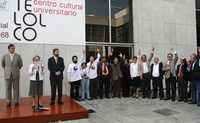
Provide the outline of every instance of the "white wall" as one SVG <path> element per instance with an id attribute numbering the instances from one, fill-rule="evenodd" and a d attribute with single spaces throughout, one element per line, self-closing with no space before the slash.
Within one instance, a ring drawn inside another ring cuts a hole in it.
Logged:
<path id="1" fill-rule="evenodd" d="M 29 64 L 32 63 L 32 57 L 36 55 L 40 55 L 42 58 L 42 60 L 45 65 L 46 70 L 45 74 L 44 89 L 44 95 L 50 95 L 50 90 L 49 73 L 47 69 L 47 62 L 48 58 L 52 56 L 52 49 L 55 48 L 59 48 L 60 50 L 60 55 L 64 58 L 65 62 L 65 67 L 66 65 L 63 84 L 63 91 L 65 95 L 68 94 L 69 94 L 69 88 L 66 76 L 68 76 L 66 74 L 67 68 L 69 63 L 71 63 L 71 58 L 73 55 L 77 55 L 80 58 L 82 54 L 83 49 L 85 49 L 85 46 L 71 45 L 50 45 L 44 44 L 46 45 L 36 44 L 16 44 L 16 52 L 20 54 L 22 57 L 24 64 L 24 65 L 21 71 L 20 89 L 20 93 L 21 97 L 28 96 L 29 88 L 29 83 L 30 85 L 29 79 L 28 72 L 27 74 Z M 1 66 L 0 69 L 0 98 L 5 98 L 5 83 L 4 79 L 3 70 Z M 9 44 L 2 44 L 1 42 L 0 47 L 0 56 L 2 57 L 3 54 L 7 53 L 7 45 Z"/>
<path id="2" fill-rule="evenodd" d="M 196 28 L 195 5 L 195 0 L 133 0 L 133 10 L 134 30 L 135 52 L 136 54 L 139 48 L 141 51 L 148 54 L 152 47 L 156 47 L 156 55 L 160 57 L 164 62 L 166 59 L 166 54 L 168 53 L 170 48 L 176 49 L 180 57 L 184 57 L 187 56 L 196 50 L 197 45 L 196 36 Z"/>

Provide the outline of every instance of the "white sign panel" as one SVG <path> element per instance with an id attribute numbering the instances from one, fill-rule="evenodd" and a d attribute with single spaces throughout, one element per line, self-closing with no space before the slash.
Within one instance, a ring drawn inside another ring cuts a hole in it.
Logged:
<path id="1" fill-rule="evenodd" d="M 85 0 L 0 0 L 0 43 L 25 43 L 58 44 L 82 45 L 85 44 Z"/>

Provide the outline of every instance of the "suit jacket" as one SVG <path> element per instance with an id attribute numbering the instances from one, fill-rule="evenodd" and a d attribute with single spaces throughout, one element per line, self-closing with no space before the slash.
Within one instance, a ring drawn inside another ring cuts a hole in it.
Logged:
<path id="1" fill-rule="evenodd" d="M 63 80 L 63 72 L 65 68 L 64 61 L 62 57 L 58 57 L 58 60 L 56 64 L 56 62 L 54 58 L 55 57 L 52 57 L 48 59 L 48 69 L 50 72 L 50 80 Z M 61 72 L 61 74 L 57 76 L 56 73 L 57 72 Z"/>
<path id="2" fill-rule="evenodd" d="M 159 76 L 160 74 L 159 78 L 163 79 L 163 73 L 164 75 L 163 69 L 163 65 L 161 61 L 159 64 Z M 153 75 L 151 74 L 153 74 L 153 70 L 154 64 L 152 64 L 151 63 L 150 74 L 153 79 Z"/>
<path id="3" fill-rule="evenodd" d="M 98 76 L 99 77 L 110 77 L 111 75 L 111 67 L 108 63 L 106 64 L 108 69 L 109 74 L 106 76 L 102 75 L 102 63 L 99 63 L 98 66 L 97 70 Z"/>
<path id="4" fill-rule="evenodd" d="M 11 75 L 12 72 L 12 78 L 16 80 L 19 80 L 20 76 L 20 70 L 23 66 L 23 62 L 21 56 L 19 54 L 15 53 L 13 57 L 13 58 L 12 62 L 11 60 L 9 52 L 8 54 L 6 54 L 2 57 L 2 61 L 1 62 L 2 66 L 4 69 L 4 78 L 6 79 L 10 79 Z"/>
<path id="5" fill-rule="evenodd" d="M 189 80 L 189 71 L 187 69 L 188 65 L 187 67 L 187 64 L 183 64 L 185 65 L 182 65 L 182 68 L 183 72 L 182 70 L 183 74 L 183 78 L 181 79 L 188 80 Z M 178 75 L 180 68 L 181 64 L 180 63 L 177 67 L 176 72 L 177 79 L 178 79 Z"/>
<path id="6" fill-rule="evenodd" d="M 165 74 L 164 75 L 166 79 L 170 79 L 169 78 L 174 76 L 175 78 L 176 74 L 176 66 L 178 59 L 178 54 L 175 54 L 175 56 L 170 65 L 169 63 L 168 65 L 167 61 L 163 66 L 163 71 L 165 71 Z"/>
<path id="7" fill-rule="evenodd" d="M 191 81 L 200 80 L 200 59 L 197 59 L 195 63 L 194 62 L 194 67 L 192 64 L 190 72 L 190 77 Z"/>
<path id="8" fill-rule="evenodd" d="M 122 78 L 122 74 L 120 66 L 120 64 L 112 64 L 111 67 L 111 76 L 112 80 L 118 80 Z"/>

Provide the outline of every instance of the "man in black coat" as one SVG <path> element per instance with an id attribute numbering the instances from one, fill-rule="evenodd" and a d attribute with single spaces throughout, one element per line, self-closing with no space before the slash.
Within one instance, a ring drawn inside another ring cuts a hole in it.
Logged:
<path id="1" fill-rule="evenodd" d="M 158 89 L 159 87 L 159 98 L 162 99 L 163 99 L 164 95 L 163 88 L 163 73 L 162 68 L 163 70 L 163 66 L 162 62 L 159 62 L 159 58 L 157 57 L 154 58 L 154 62 L 155 63 L 151 64 L 151 76 L 153 84 L 153 97 L 152 97 L 153 99 L 157 98 Z"/>
<path id="2" fill-rule="evenodd" d="M 187 102 L 188 98 L 187 97 L 187 91 L 188 85 L 189 75 L 189 71 L 186 69 L 188 68 L 187 61 L 185 58 L 183 60 L 181 57 L 180 62 L 180 63 L 177 67 L 176 73 L 178 85 L 178 90 L 179 100 L 177 101 L 183 101 Z"/>
<path id="3" fill-rule="evenodd" d="M 55 48 L 54 50 L 53 48 L 53 56 L 48 59 L 48 68 L 50 72 L 50 76 L 51 90 L 51 103 L 49 104 L 53 105 L 55 104 L 56 92 L 57 89 L 58 91 L 58 104 L 63 104 L 62 99 L 62 93 L 63 83 L 62 85 L 63 77 L 63 72 L 65 68 L 64 63 L 64 62 L 63 58 L 59 56 L 59 49 Z"/>
<path id="4" fill-rule="evenodd" d="M 200 106 L 200 60 L 197 55 L 198 54 L 192 54 L 191 59 L 192 63 L 190 72 L 190 76 L 192 87 L 192 91 L 191 89 L 192 93 L 192 104 L 197 104 L 197 106 Z"/>
<path id="5" fill-rule="evenodd" d="M 101 99 L 103 99 L 104 93 L 105 91 L 105 97 L 107 98 L 111 98 L 109 97 L 110 91 L 110 82 L 111 68 L 107 61 L 106 57 L 102 57 L 101 61 L 98 66 L 97 70 L 99 79 L 99 95 Z"/>

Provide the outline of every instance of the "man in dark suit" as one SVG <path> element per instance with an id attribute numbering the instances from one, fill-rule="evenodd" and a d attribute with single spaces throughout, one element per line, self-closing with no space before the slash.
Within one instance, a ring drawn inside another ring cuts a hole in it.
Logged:
<path id="1" fill-rule="evenodd" d="M 163 80 L 162 82 L 163 78 L 163 73 L 162 68 L 163 70 L 163 66 L 162 62 L 159 62 L 159 58 L 157 57 L 155 57 L 154 60 L 154 62 L 151 66 L 151 76 L 153 84 L 153 97 L 152 97 L 153 99 L 157 98 L 158 89 L 159 87 L 159 98 L 162 99 L 163 99 L 164 95 L 163 88 Z"/>
<path id="2" fill-rule="evenodd" d="M 109 98 L 110 88 L 110 72 L 111 72 L 110 68 L 111 70 L 110 66 L 107 61 L 106 57 L 103 57 L 100 63 L 99 64 L 97 69 L 98 73 L 99 81 L 99 95 L 101 99 L 103 99 L 104 93 L 105 92 L 105 97 L 108 98 Z M 104 89 L 105 86 L 105 90 Z"/>
<path id="3" fill-rule="evenodd" d="M 171 53 L 168 53 L 167 56 L 167 63 L 166 61 L 163 65 L 163 71 L 165 71 L 164 75 L 165 77 L 166 93 L 166 100 L 170 100 L 171 97 L 171 101 L 173 101 L 174 102 L 176 98 L 176 71 L 175 73 L 176 66 L 178 59 L 178 55 L 176 51 L 172 48 L 171 51 Z"/>
<path id="4" fill-rule="evenodd" d="M 50 76 L 51 90 L 51 103 L 49 104 L 53 105 L 55 104 L 56 92 L 57 88 L 58 90 L 58 104 L 63 104 L 62 99 L 62 93 L 63 83 L 62 85 L 63 77 L 63 72 L 65 68 L 64 63 L 64 62 L 63 58 L 59 56 L 59 49 L 55 48 L 54 50 L 53 48 L 53 55 L 52 57 L 48 59 L 48 68 L 50 72 Z"/>
<path id="5" fill-rule="evenodd" d="M 188 98 L 187 97 L 187 91 L 188 85 L 189 75 L 189 71 L 186 69 L 188 68 L 187 61 L 184 57 L 184 59 L 181 58 L 180 60 L 180 64 L 177 66 L 176 73 L 178 85 L 178 90 L 179 100 L 177 101 L 183 101 L 187 102 Z"/>
<path id="6" fill-rule="evenodd" d="M 200 60 L 197 55 L 198 54 L 192 54 L 191 58 L 192 66 L 191 64 L 190 76 L 192 87 L 192 91 L 191 89 L 192 93 L 192 104 L 197 104 L 197 106 L 200 106 Z"/>

